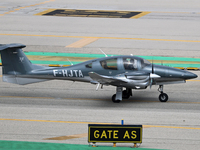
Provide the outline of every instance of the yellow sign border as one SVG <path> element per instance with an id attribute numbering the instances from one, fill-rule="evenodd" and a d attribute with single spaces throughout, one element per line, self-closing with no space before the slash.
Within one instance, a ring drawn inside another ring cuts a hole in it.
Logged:
<path id="1" fill-rule="evenodd" d="M 121 125 L 121 127 L 117 125 L 118 126 L 115 125 L 111 126 L 113 125 L 105 126 L 100 126 L 102 125 L 96 126 L 92 126 L 92 125 L 88 127 L 88 143 L 94 143 L 98 142 L 99 144 L 99 142 L 104 143 L 142 143 L 142 131 L 143 127 L 134 127 L 134 124 L 133 127 L 128 127 L 125 125 Z M 93 128 L 135 128 L 133 129 L 138 128 L 140 129 L 140 141 L 96 141 L 92 140 L 91 142 L 90 137 L 90 130 L 91 126 Z"/>

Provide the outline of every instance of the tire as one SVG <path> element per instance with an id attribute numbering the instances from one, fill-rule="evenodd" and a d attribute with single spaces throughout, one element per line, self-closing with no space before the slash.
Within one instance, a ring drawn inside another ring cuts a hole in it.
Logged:
<path id="1" fill-rule="evenodd" d="M 112 101 L 115 103 L 120 103 L 120 100 L 115 100 L 116 96 L 116 95 L 115 93 L 112 97 Z"/>
<path id="2" fill-rule="evenodd" d="M 122 93 L 122 98 L 127 99 L 130 97 L 130 93 L 127 93 L 127 91 L 125 89 Z"/>
<path id="3" fill-rule="evenodd" d="M 161 93 L 159 96 L 160 103 L 161 102 L 167 102 L 168 100 L 168 95 L 165 93 Z"/>

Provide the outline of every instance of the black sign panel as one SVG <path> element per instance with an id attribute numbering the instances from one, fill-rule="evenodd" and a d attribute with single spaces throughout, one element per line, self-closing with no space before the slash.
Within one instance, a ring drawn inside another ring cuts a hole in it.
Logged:
<path id="1" fill-rule="evenodd" d="M 89 124 L 88 127 L 88 142 L 116 142 L 137 143 L 142 143 L 142 125 L 105 125 Z"/>

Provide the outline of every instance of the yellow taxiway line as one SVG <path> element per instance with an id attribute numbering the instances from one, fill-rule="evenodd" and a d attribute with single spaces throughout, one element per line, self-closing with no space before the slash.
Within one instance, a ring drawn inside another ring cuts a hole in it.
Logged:
<path id="1" fill-rule="evenodd" d="M 81 48 L 89 44 L 98 40 L 100 38 L 84 38 L 82 39 L 67 46 L 65 47 L 76 48 Z"/>
<path id="2" fill-rule="evenodd" d="M 89 136 L 88 135 L 88 133 L 85 133 L 81 134 L 77 134 L 65 136 L 60 136 L 58 137 L 46 138 L 42 140 L 67 140 L 77 138 L 81 138 Z"/>
<path id="3" fill-rule="evenodd" d="M 170 12 L 156 11 L 151 11 L 151 13 L 164 13 L 177 14 L 191 14 L 191 12 Z M 196 13 L 194 14 L 198 14 L 200 13 Z"/>
<path id="4" fill-rule="evenodd" d="M 56 123 L 68 123 L 83 124 L 109 124 L 107 125 L 112 124 L 119 124 L 117 123 L 107 123 L 91 122 L 86 122 L 70 121 L 64 121 L 48 120 L 40 120 L 24 119 L 16 119 L 4 118 L 0 118 L 1 121 L 20 121 L 35 122 L 41 122 Z M 194 127 L 189 127 L 173 126 L 168 126 L 152 125 L 143 125 L 144 128 L 165 128 L 180 129 L 187 129 L 196 130 L 200 130 L 200 128 Z"/>
<path id="5" fill-rule="evenodd" d="M 200 128 L 192 127 L 187 127 L 173 126 L 165 126 L 151 125 L 143 125 L 143 127 L 150 128 L 152 127 L 157 128 L 166 128 L 179 129 L 187 129 L 200 130 Z"/>
<path id="6" fill-rule="evenodd" d="M 86 38 L 101 39 L 120 39 L 125 40 L 123 39 L 128 40 L 140 40 L 155 41 L 163 41 L 167 42 L 165 41 L 172 42 L 195 42 L 200 43 L 200 41 L 198 40 L 181 40 L 165 39 L 156 39 L 140 38 L 133 38 L 117 37 L 98 37 L 82 36 L 66 36 L 62 35 L 64 36 L 60 35 L 42 35 L 26 34 L 10 34 L 0 33 L 0 35 L 11 36 L 28 36 L 32 37 L 30 36 L 35 37 L 52 37 L 67 38 Z"/>
<path id="7" fill-rule="evenodd" d="M 46 10 L 41 12 L 37 14 L 35 14 L 36 16 L 39 15 L 43 15 L 56 10 L 57 9 L 48 9 Z"/>
<path id="8" fill-rule="evenodd" d="M 186 80 L 187 82 L 191 81 L 189 82 L 200 82 L 200 80 Z"/>
<path id="9" fill-rule="evenodd" d="M 110 124 L 114 124 L 112 123 L 106 123 L 92 122 L 85 122 L 71 121 L 63 121 L 49 120 L 38 120 L 24 119 L 14 119 L 4 118 L 0 118 L 1 121 L 4 121 L 2 120 L 7 121 L 20 121 L 35 122 L 44 122 L 48 123 L 46 122 L 53 123 L 63 123 L 78 124 L 105 124 L 109 125 Z"/>
<path id="10" fill-rule="evenodd" d="M 139 13 L 139 14 L 132 17 L 130 18 L 133 19 L 137 19 L 146 15 L 152 12 L 141 12 L 143 13 Z"/>
<path id="11" fill-rule="evenodd" d="M 54 1 L 56 0 L 48 0 L 50 1 L 46 1 L 39 3 L 27 6 L 17 8 L 13 10 L 6 12 L 2 14 L 0 14 L 0 16 L 3 16 L 10 13 L 21 10 L 22 9 L 29 8 L 27 7 L 32 7 L 40 5 Z"/>

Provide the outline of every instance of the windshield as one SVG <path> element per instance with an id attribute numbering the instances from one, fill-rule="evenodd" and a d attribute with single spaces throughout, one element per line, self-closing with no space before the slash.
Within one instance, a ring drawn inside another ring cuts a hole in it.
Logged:
<path id="1" fill-rule="evenodd" d="M 148 60 L 144 59 L 142 59 L 141 62 L 142 69 L 143 68 L 146 66 L 150 65 L 151 64 Z"/>

